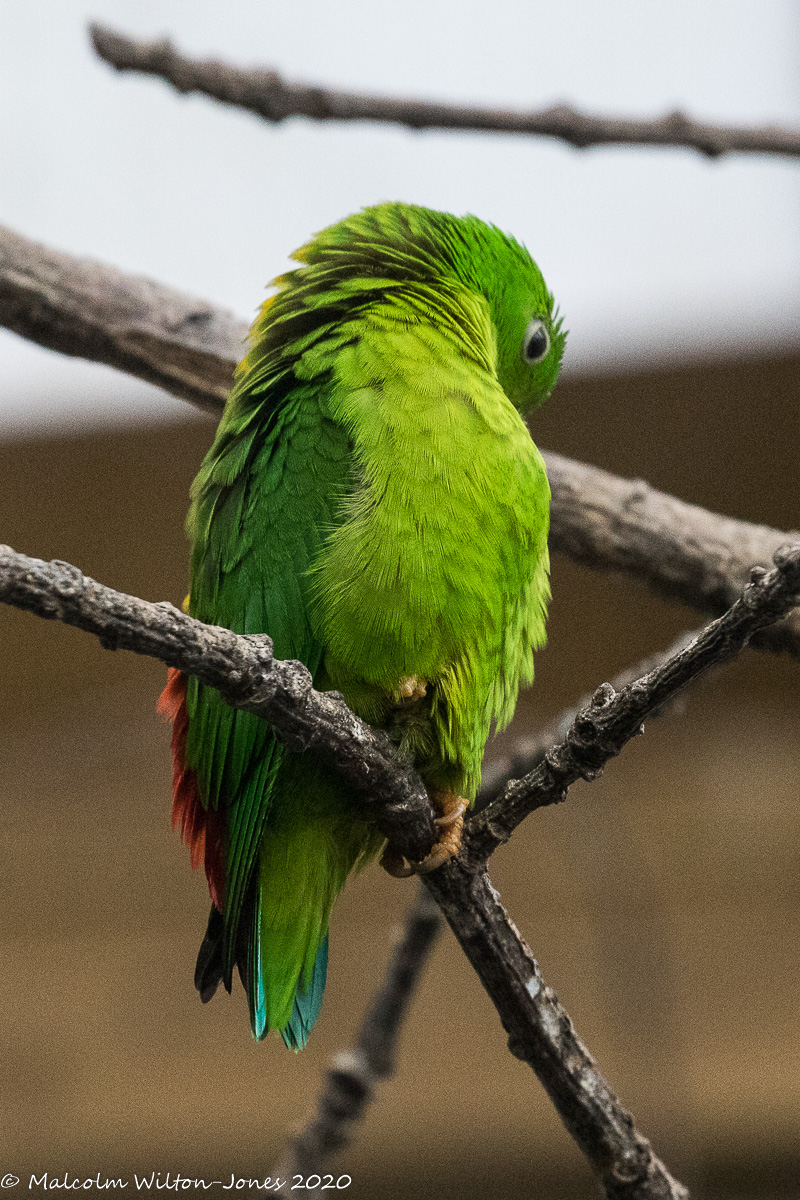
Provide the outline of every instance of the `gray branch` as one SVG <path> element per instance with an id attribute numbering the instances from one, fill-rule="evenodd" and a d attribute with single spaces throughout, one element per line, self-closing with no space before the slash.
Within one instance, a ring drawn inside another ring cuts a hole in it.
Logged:
<path id="1" fill-rule="evenodd" d="M 513 1052 L 535 1070 L 565 1122 L 615 1200 L 683 1200 L 687 1191 L 672 1178 L 622 1107 L 575 1032 L 479 864 L 530 810 L 561 797 L 574 778 L 592 778 L 638 729 L 642 719 L 713 662 L 724 661 L 796 603 L 800 582 L 800 546 L 776 557 L 776 571 L 756 573 L 744 596 L 687 649 L 618 695 L 606 684 L 532 776 L 514 783 L 468 826 L 466 853 L 425 880 L 499 1011 Z M 421 858 L 434 838 L 429 803 L 419 780 L 386 739 L 359 721 L 335 693 L 315 693 L 303 664 L 276 661 L 268 637 L 243 637 L 193 620 L 167 604 L 150 604 L 103 587 L 64 563 L 45 564 L 0 547 L 0 598 L 44 617 L 61 620 L 97 635 L 104 646 L 153 655 L 219 689 L 225 700 L 270 722 L 291 749 L 319 751 L 358 795 L 370 801 L 377 824 L 409 858 Z M 0 322 L 42 345 L 119 367 L 214 412 L 223 405 L 245 328 L 234 316 L 153 283 L 36 246 L 13 234 L 0 232 Z M 581 561 L 625 570 L 700 608 L 716 611 L 730 603 L 748 564 L 767 561 L 787 535 L 716 516 L 632 482 L 550 455 L 547 464 L 553 484 L 553 545 Z M 677 114 L 658 122 L 597 120 L 563 107 L 528 116 L 354 96 L 285 84 L 271 72 L 257 73 L 277 107 L 263 114 L 276 121 L 297 113 L 319 119 L 395 120 L 412 127 L 474 128 L 557 136 L 580 146 L 610 142 L 686 145 L 712 156 L 734 150 L 798 155 L 800 134 L 776 130 L 740 130 L 698 125 Z M 161 43 L 162 74 L 181 90 L 205 90 L 229 102 L 255 107 L 241 98 L 242 74 L 216 64 L 190 64 Z M 384 997 L 365 1027 L 378 1037 L 402 1017 L 402 995 L 395 992 L 396 1008 Z M 322 1108 L 307 1148 L 330 1148 L 342 1131 L 341 1112 L 327 1126 Z M 800 622 L 796 619 L 771 639 L 770 647 L 800 653 Z M 217 77 L 218 94 L 180 73 L 183 65 Z M 137 44 L 96 30 L 94 37 L 117 51 Z M 369 1036 L 358 1044 L 359 1065 L 370 1057 Z M 391 1069 L 391 1063 L 373 1060 L 374 1077 Z M 227 71 L 240 95 L 225 93 Z M 119 68 L 154 69 L 117 61 Z"/>
<path id="2" fill-rule="evenodd" d="M 245 323 L 229 313 L 145 278 L 129 276 L 102 264 L 49 249 L 0 226 L 0 324 L 48 348 L 102 362 L 152 382 L 210 412 L 220 413 L 247 330 Z M 754 562 L 767 566 L 776 550 L 792 537 L 787 533 L 718 515 L 655 490 L 641 481 L 623 480 L 600 469 L 549 452 L 545 456 L 552 490 L 551 547 L 595 568 L 620 570 L 647 581 L 658 591 L 716 616 L 736 598 Z M 781 625 L 764 633 L 758 645 L 800 656 L 800 614 L 795 614 Z"/>
<path id="3" fill-rule="evenodd" d="M 666 663 L 616 694 L 607 683 L 596 691 L 591 707 L 576 717 L 564 743 L 552 749 L 532 775 L 509 784 L 500 798 L 469 822 L 461 855 L 424 879 L 495 1004 L 509 1037 L 510 1050 L 532 1067 L 550 1095 L 566 1125 L 603 1180 L 608 1195 L 616 1200 L 680 1200 L 686 1193 L 663 1166 L 607 1084 L 538 971 L 532 955 L 505 912 L 482 866 L 488 856 L 533 808 L 562 799 L 576 778 L 591 779 L 640 729 L 642 720 L 711 666 L 731 658 L 760 629 L 784 616 L 800 595 L 800 548 L 800 544 L 777 553 L 775 570 L 753 569 L 748 587 L 730 610 Z M 168 604 L 153 604 L 104 588 L 65 563 L 46 563 L 0 548 L 0 600 L 94 633 L 108 648 L 127 648 L 156 657 L 218 688 L 225 700 L 270 722 L 292 749 L 319 751 L 357 794 L 370 799 L 377 826 L 412 858 L 431 845 L 433 828 L 427 798 L 417 776 L 397 759 L 388 740 L 359 721 L 336 693 L 314 693 L 309 673 L 301 664 L 275 661 L 267 636 L 243 636 L 198 622 Z"/>
<path id="4" fill-rule="evenodd" d="M 268 720 L 294 750 L 316 749 L 370 806 L 377 824 L 410 857 L 418 857 L 432 842 L 431 812 L 424 792 L 415 774 L 398 762 L 388 741 L 356 718 L 335 693 L 314 693 L 308 671 L 299 663 L 276 661 L 267 636 L 243 636 L 198 622 L 166 603 L 152 604 L 101 586 L 67 563 L 44 563 L 2 547 L 0 551 L 0 600 L 50 619 L 57 619 L 96 635 L 108 649 L 125 648 L 156 657 L 218 688 L 227 702 Z M 604 1080 L 551 993 L 545 989 L 529 951 L 505 913 L 486 876 L 458 860 L 424 878 L 489 993 L 510 1035 L 512 1049 L 530 1063 L 554 1100 L 565 1123 L 604 1180 L 609 1195 L 630 1200 L 657 1200 L 684 1195 L 654 1155 Z"/>
<path id="5" fill-rule="evenodd" d="M 550 546 L 587 567 L 618 570 L 644 581 L 660 593 L 717 616 L 733 603 L 747 582 L 752 565 L 770 566 L 777 550 L 800 535 L 718 515 L 664 493 L 639 480 L 622 479 L 600 469 L 550 452 L 544 454 L 553 495 Z M 800 613 L 795 613 L 784 623 L 760 636 L 754 645 L 800 656 Z"/>
<path id="6" fill-rule="evenodd" d="M 578 1035 L 553 990 L 546 986 L 532 953 L 503 906 L 487 874 L 466 869 L 464 863 L 457 859 L 424 879 L 497 1010 L 509 1039 L 509 1050 L 534 1070 L 571 1134 L 602 1181 L 609 1200 L 688 1200 L 688 1191 L 674 1179 L 635 1126 L 632 1116 L 621 1104 Z"/>
<path id="7" fill-rule="evenodd" d="M 32 241 L 0 226 L 0 324 L 25 338 L 60 353 L 110 365 L 157 386 L 208 411 L 220 414 L 231 386 L 234 365 L 241 356 L 248 326 L 234 315 L 144 277 L 132 276 L 90 259 L 62 253 Z"/>
<path id="8" fill-rule="evenodd" d="M 380 831 L 409 858 L 420 860 L 435 841 L 432 812 L 427 794 L 416 773 L 402 759 L 385 734 L 373 730 L 349 710 L 339 693 L 314 691 L 309 670 L 300 662 L 274 659 L 271 639 L 265 635 L 238 635 L 226 629 L 201 623 L 166 602 L 152 603 L 113 590 L 83 575 L 75 566 L 57 561 L 47 563 L 0 545 L 0 600 L 48 619 L 58 620 L 97 636 L 106 649 L 126 649 L 155 658 L 200 679 L 204 684 L 218 689 L 226 703 L 267 720 L 291 750 L 320 752 L 352 790 L 368 803 Z"/>
<path id="9" fill-rule="evenodd" d="M 509 1049 L 535 1071 L 571 1134 L 603 1180 L 607 1196 L 619 1200 L 686 1200 L 686 1190 L 673 1178 L 635 1126 L 581 1042 L 552 990 L 546 987 L 533 956 L 504 909 L 481 865 L 534 808 L 563 799 L 570 784 L 579 778 L 594 779 L 608 760 L 641 730 L 641 720 L 663 706 L 702 672 L 739 652 L 752 635 L 800 601 L 800 543 L 775 555 L 775 570 L 753 569 L 748 587 L 730 610 L 667 660 L 616 694 L 609 684 L 599 687 L 589 708 L 575 718 L 563 743 L 550 749 L 539 766 L 527 778 L 509 783 L 501 796 L 468 823 L 462 855 L 425 880 L 496 1007 L 509 1037 Z"/>
<path id="10" fill-rule="evenodd" d="M 378 1084 L 394 1074 L 397 1043 L 412 998 L 442 927 L 442 920 L 436 905 L 427 891 L 422 888 L 408 914 L 403 934 L 394 951 L 383 982 L 375 996 L 358 1032 L 354 1048 L 336 1055 L 327 1074 L 316 1112 L 301 1131 L 290 1139 L 289 1151 L 274 1176 L 290 1183 L 295 1174 L 309 1175 L 323 1171 L 328 1158 L 351 1141 L 355 1127 L 373 1098 Z"/>
<path id="11" fill-rule="evenodd" d="M 592 696 L 588 693 L 575 705 L 570 706 L 534 734 L 520 737 L 509 752 L 484 764 L 482 771 L 482 785 L 475 802 L 475 812 L 481 811 L 502 794 L 509 780 L 530 773 L 545 757 L 548 751 L 565 738 L 579 713 L 591 704 Z M 698 630 L 679 636 L 666 650 L 649 655 L 621 672 L 611 680 L 611 687 L 617 692 L 655 669 L 683 650 L 704 631 Z M 671 699 L 669 703 L 648 714 L 651 720 L 678 705 L 677 699 Z"/>
<path id="12" fill-rule="evenodd" d="M 607 682 L 597 689 L 589 705 L 575 717 L 563 742 L 549 749 L 541 762 L 526 777 L 508 782 L 501 795 L 468 823 L 462 856 L 468 864 L 483 864 L 498 846 L 506 842 L 517 825 L 535 809 L 564 800 L 569 787 L 579 779 L 594 780 L 608 762 L 643 728 L 642 722 L 711 667 L 728 661 L 746 646 L 755 633 L 778 620 L 800 602 L 800 543 L 782 548 L 775 555 L 775 568 L 768 572 L 756 566 L 742 595 L 723 616 L 710 624 L 684 648 L 644 676 L 617 691 Z"/>
<path id="13" fill-rule="evenodd" d="M 319 86 L 286 82 L 275 70 L 263 68 L 238 68 L 217 60 L 196 60 L 181 54 L 168 40 L 148 41 L 134 39 L 98 24 L 90 25 L 90 34 L 97 54 L 117 70 L 137 72 L 162 78 L 180 93 L 197 92 L 251 112 L 268 121 L 279 122 L 295 116 L 320 121 L 363 121 L 397 124 L 417 131 L 430 129 L 544 136 L 562 140 L 576 148 L 611 144 L 677 146 L 693 149 L 712 159 L 733 152 L 757 153 L 795 157 L 800 155 L 800 131 L 773 126 L 739 127 L 694 121 L 679 110 L 655 119 L 589 115 L 565 103 L 529 112 L 354 93 Z"/>
<path id="14" fill-rule="evenodd" d="M 292 750 L 317 750 L 368 805 L 379 828 L 409 857 L 420 858 L 434 839 L 427 795 L 415 774 L 398 760 L 388 740 L 355 717 L 336 693 L 315 693 L 308 670 L 299 663 L 275 661 L 269 637 L 238 634 L 199 622 L 166 603 L 154 604 L 105 588 L 65 562 L 44 563 L 0 546 L 0 600 L 49 619 L 59 620 L 96 635 L 107 649 L 122 648 L 153 656 L 216 687 L 227 702 L 269 721 Z M 510 1036 L 510 1049 L 533 1067 L 572 1134 L 604 1181 L 608 1195 L 616 1200 L 683 1200 L 685 1194 L 653 1153 L 591 1059 L 552 992 L 546 989 L 530 952 L 506 914 L 485 873 L 457 859 L 424 879 L 487 989 Z M 385 1008 L 369 1024 L 364 1046 L 371 1046 L 391 1013 Z M 309 1135 L 313 1149 L 332 1129 L 325 1122 Z"/>

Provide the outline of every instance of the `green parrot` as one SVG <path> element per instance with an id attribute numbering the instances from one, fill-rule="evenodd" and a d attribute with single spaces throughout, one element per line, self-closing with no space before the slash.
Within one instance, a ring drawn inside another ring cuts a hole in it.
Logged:
<path id="1" fill-rule="evenodd" d="M 435 869 L 459 849 L 464 810 L 475 796 L 489 728 L 509 722 L 520 687 L 533 681 L 533 650 L 543 644 L 547 601 L 549 489 L 543 462 L 522 417 L 549 396 L 558 375 L 566 337 L 540 271 L 520 243 L 473 216 L 459 217 L 397 202 L 365 209 L 324 231 L 293 256 L 302 265 L 281 278 L 256 320 L 215 438 L 193 485 L 187 527 L 192 546 L 189 613 L 205 622 L 272 638 L 276 657 L 306 663 L 317 689 L 338 689 L 352 709 L 411 753 L 436 810 L 439 839 L 423 863 L 408 864 L 387 846 L 382 862 L 394 875 Z M 194 980 L 204 1002 L 238 970 L 247 994 L 252 1032 L 258 1040 L 274 1029 L 296 1050 L 304 1046 L 319 1013 L 326 979 L 330 911 L 349 874 L 379 853 L 383 840 L 363 810 L 316 754 L 290 754 L 261 720 L 225 705 L 217 691 L 172 671 L 160 707 L 173 722 L 173 822 L 190 848 L 193 867 L 204 863 L 213 905 Z"/>

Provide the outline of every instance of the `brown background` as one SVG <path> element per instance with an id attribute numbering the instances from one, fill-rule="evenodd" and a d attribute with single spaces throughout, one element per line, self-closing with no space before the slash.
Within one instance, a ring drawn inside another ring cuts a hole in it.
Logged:
<path id="1" fill-rule="evenodd" d="M 322 1017 L 306 1052 L 294 1057 L 276 1040 L 252 1042 L 240 989 L 203 1008 L 191 984 L 208 898 L 169 825 L 168 731 L 153 714 L 164 673 L 157 662 L 104 651 L 84 634 L 0 608 L 0 797 L 3 812 L 0 1032 L 0 1172 L 120 1175 L 162 1168 L 210 1178 L 268 1173 L 288 1127 L 309 1111 L 331 1053 L 347 1044 L 385 964 L 397 919 L 411 898 L 411 886 L 372 868 L 349 886 L 334 916 L 328 991 Z M 651 725 L 596 784 L 576 786 L 567 804 L 532 817 L 492 864 L 494 881 L 584 1038 L 666 1163 L 700 1195 L 800 1196 L 800 905 L 798 767 L 800 664 L 751 653 L 695 689 L 682 711 Z M 383 1088 L 354 1144 L 333 1167 L 354 1177 L 350 1196 L 594 1196 L 591 1178 L 531 1073 L 509 1055 L 493 1009 L 448 933 L 437 950 L 405 1031 L 397 1078 Z M 566 381 L 532 427 L 539 443 L 648 481 L 713 509 L 788 529 L 797 526 L 799 357 Z M 146 597 L 181 602 L 187 580 L 182 526 L 188 487 L 212 433 L 200 418 L 172 426 L 0 444 L 0 539 L 33 556 L 66 558 L 105 583 Z M 555 560 L 549 646 L 539 659 L 538 684 L 520 706 L 515 733 L 546 717 L 699 619 L 630 582 Z"/>

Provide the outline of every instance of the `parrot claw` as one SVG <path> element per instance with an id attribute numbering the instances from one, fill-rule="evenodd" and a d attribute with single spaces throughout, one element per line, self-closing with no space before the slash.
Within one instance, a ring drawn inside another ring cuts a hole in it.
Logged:
<path id="1" fill-rule="evenodd" d="M 427 693 L 426 683 L 417 676 L 413 675 L 408 677 L 401 678 L 398 687 L 397 693 L 400 699 L 406 701 L 415 701 L 424 698 Z"/>
<path id="2" fill-rule="evenodd" d="M 450 859 L 459 853 L 464 823 L 464 814 L 469 805 L 468 801 L 451 793 L 431 793 L 435 809 L 441 814 L 434 818 L 434 823 L 440 831 L 437 842 L 427 856 L 419 863 L 414 865 L 416 873 L 427 874 L 437 869 Z"/>
<path id="3" fill-rule="evenodd" d="M 409 863 L 405 857 L 387 844 L 380 859 L 380 863 L 384 870 L 395 878 L 407 878 L 416 873 L 414 865 Z"/>
<path id="4" fill-rule="evenodd" d="M 468 801 L 451 793 L 431 792 L 431 798 L 434 808 L 441 814 L 434 819 L 434 823 L 440 831 L 437 841 L 427 856 L 419 862 L 410 862 L 389 845 L 385 848 L 380 863 L 388 873 L 397 878 L 405 878 L 415 874 L 427 874 L 437 869 L 459 853 L 464 823 L 464 814 L 469 805 Z"/>

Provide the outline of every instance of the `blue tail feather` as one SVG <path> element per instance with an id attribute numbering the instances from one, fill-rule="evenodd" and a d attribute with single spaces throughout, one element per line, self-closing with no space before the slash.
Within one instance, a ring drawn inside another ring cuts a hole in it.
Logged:
<path id="1" fill-rule="evenodd" d="M 326 982 L 328 959 L 328 936 L 327 933 L 317 953 L 311 977 L 305 989 L 300 983 L 295 999 L 291 1018 L 289 1022 L 280 1032 L 286 1046 L 297 1051 L 304 1047 L 320 1013 Z"/>

